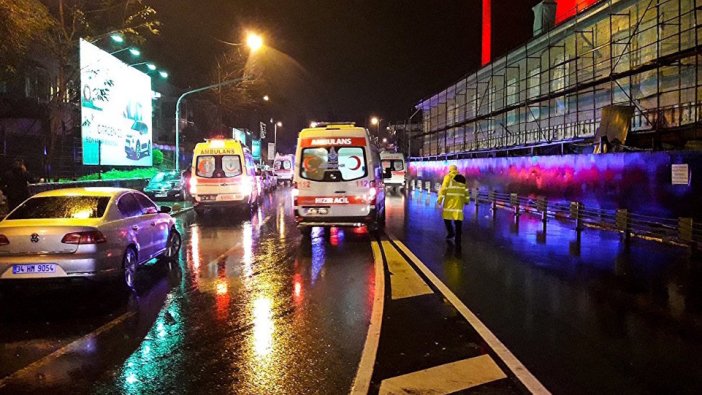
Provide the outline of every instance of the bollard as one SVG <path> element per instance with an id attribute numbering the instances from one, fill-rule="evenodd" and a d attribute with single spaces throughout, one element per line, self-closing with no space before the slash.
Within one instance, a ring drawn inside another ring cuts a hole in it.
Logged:
<path id="1" fill-rule="evenodd" d="M 497 208 L 497 200 L 496 191 L 493 190 L 489 192 L 489 200 L 493 203 L 491 204 L 493 216 L 494 217 L 496 216 Z"/>
<path id="2" fill-rule="evenodd" d="M 583 224 L 582 219 L 583 211 L 583 204 L 579 202 L 571 202 L 570 207 L 570 217 L 576 220 L 576 226 L 575 230 L 579 232 L 583 230 Z"/>
<path id="3" fill-rule="evenodd" d="M 473 191 L 475 197 L 474 201 L 475 207 L 475 212 L 476 216 L 477 216 L 479 209 L 480 198 L 479 193 L 479 188 L 475 188 Z"/>
<path id="4" fill-rule="evenodd" d="M 693 218 L 678 218 L 678 236 L 680 240 L 689 243 L 693 242 Z"/>
<path id="5" fill-rule="evenodd" d="M 517 193 L 511 193 L 510 196 L 510 203 L 511 205 L 514 209 L 514 215 L 517 217 L 521 216 L 520 215 L 520 209 L 519 198 Z"/>
<path id="6" fill-rule="evenodd" d="M 544 227 L 547 221 L 547 214 L 548 210 L 547 199 L 546 197 L 538 197 L 537 200 L 537 209 L 541 214 L 541 219 L 544 225 Z"/>
<path id="7" fill-rule="evenodd" d="M 629 241 L 631 236 L 630 227 L 630 221 L 629 214 L 627 209 L 617 209 L 616 214 L 615 221 L 617 229 L 624 234 L 625 241 Z"/>

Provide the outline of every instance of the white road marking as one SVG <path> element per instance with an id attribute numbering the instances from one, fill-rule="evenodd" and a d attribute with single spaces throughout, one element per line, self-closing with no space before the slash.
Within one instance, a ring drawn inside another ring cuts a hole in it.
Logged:
<path id="1" fill-rule="evenodd" d="M 467 389 L 508 377 L 505 374 L 488 354 L 479 356 L 422 370 L 383 380 L 379 390 L 379 395 L 392 394 L 448 394 Z"/>
<path id="2" fill-rule="evenodd" d="M 453 292 L 429 269 L 396 237 L 389 235 L 390 239 L 394 241 L 399 248 L 409 257 L 416 266 L 426 277 L 461 314 L 480 335 L 491 348 L 531 393 L 538 394 L 548 394 L 550 393 L 539 381 L 506 347 L 481 321 L 473 312 L 469 310 Z"/>
<path id="3" fill-rule="evenodd" d="M 368 394 L 379 342 L 384 302 L 385 287 L 383 259 L 378 242 L 372 240 L 371 245 L 373 251 L 375 271 L 374 298 L 369 327 L 356 376 L 352 387 L 350 393 L 354 395 Z"/>
<path id="4" fill-rule="evenodd" d="M 425 283 L 419 275 L 400 254 L 396 249 L 389 241 L 383 240 L 382 245 L 388 267 L 390 274 L 391 286 L 391 299 L 394 300 L 429 294 L 433 293 L 432 289 Z"/>
<path id="5" fill-rule="evenodd" d="M 84 349 L 87 343 L 92 338 L 96 337 L 120 324 L 136 314 L 135 312 L 131 311 L 125 313 L 84 336 L 30 364 L 1 379 L 0 380 L 0 388 L 4 387 L 8 383 L 13 380 L 23 377 L 27 377 L 32 372 L 48 364 L 69 353 Z"/>

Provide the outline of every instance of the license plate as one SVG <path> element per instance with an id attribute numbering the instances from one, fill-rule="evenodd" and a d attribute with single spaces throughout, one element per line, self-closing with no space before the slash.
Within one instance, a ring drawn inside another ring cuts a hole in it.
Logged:
<path id="1" fill-rule="evenodd" d="M 217 195 L 201 195 L 200 198 L 203 201 L 211 201 L 216 200 Z"/>
<path id="2" fill-rule="evenodd" d="M 13 274 L 36 274 L 51 273 L 55 273 L 56 269 L 56 264 L 29 264 L 27 265 L 13 265 Z"/>
<path id="3" fill-rule="evenodd" d="M 241 196 L 240 195 L 232 194 L 222 194 L 217 196 L 217 200 L 224 201 L 240 200 L 241 198 Z"/>
<path id="4" fill-rule="evenodd" d="M 166 197 L 167 195 L 167 193 L 163 192 L 165 193 L 155 193 L 155 197 Z"/>

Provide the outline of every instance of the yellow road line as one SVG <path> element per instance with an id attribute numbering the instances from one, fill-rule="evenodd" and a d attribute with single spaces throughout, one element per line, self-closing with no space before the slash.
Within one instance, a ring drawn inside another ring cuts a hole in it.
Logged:
<path id="1" fill-rule="evenodd" d="M 505 374 L 488 354 L 430 368 L 391 378 L 382 381 L 379 392 L 380 395 L 391 394 L 448 394 L 467 389 L 498 380 L 506 378 Z"/>
<path id="2" fill-rule="evenodd" d="M 369 327 L 356 376 L 352 387 L 350 393 L 354 395 L 368 394 L 369 389 L 376 357 L 380 335 L 384 302 L 385 286 L 383 260 L 379 244 L 375 241 L 371 242 L 374 259 L 375 274 L 374 285 L 374 298 Z"/>
<path id="3" fill-rule="evenodd" d="M 23 377 L 28 378 L 33 377 L 32 372 L 48 364 L 69 353 L 84 349 L 87 341 L 91 338 L 96 337 L 120 324 L 136 314 L 131 311 L 125 313 L 95 330 L 59 349 L 1 379 L 0 380 L 0 388 L 4 387 L 9 382 Z"/>
<path id="4" fill-rule="evenodd" d="M 400 254 L 389 241 L 383 239 L 382 245 L 388 267 L 390 273 L 391 287 L 391 298 L 394 300 L 429 294 L 433 293 L 432 289 L 424 282 L 418 274 Z"/>
<path id="5" fill-rule="evenodd" d="M 405 253 L 425 276 L 441 293 L 461 314 L 480 335 L 483 339 L 531 393 L 538 394 L 546 394 L 550 393 L 539 381 L 506 347 L 481 321 L 476 315 L 466 307 L 455 294 L 402 243 L 396 237 L 389 235 L 390 239 L 394 241 L 400 250 Z"/>

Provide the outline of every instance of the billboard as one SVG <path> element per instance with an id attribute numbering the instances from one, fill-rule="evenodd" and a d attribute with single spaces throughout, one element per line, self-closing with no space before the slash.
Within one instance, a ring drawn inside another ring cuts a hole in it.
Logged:
<path id="1" fill-rule="evenodd" d="M 246 140 L 246 131 L 242 129 L 232 128 L 233 137 L 234 139 L 239 141 L 244 145 L 246 145 L 247 141 Z"/>
<path id="2" fill-rule="evenodd" d="M 252 141 L 252 155 L 254 159 L 254 160 L 259 161 L 261 160 L 261 140 L 259 139 L 255 139 L 253 140 Z"/>
<path id="3" fill-rule="evenodd" d="M 152 166 L 152 101 L 151 80 L 149 76 L 126 64 L 87 41 L 80 40 L 81 115 L 81 130 L 84 165 L 137 166 Z"/>

